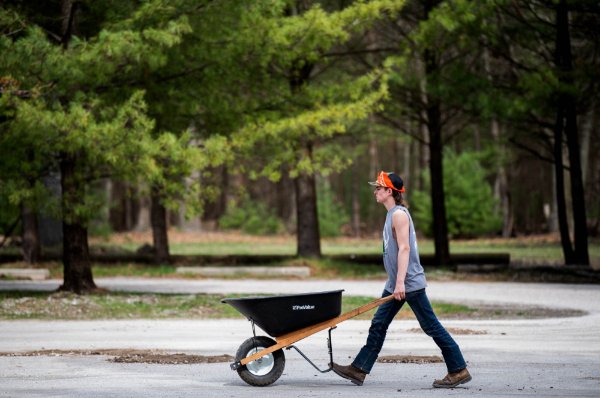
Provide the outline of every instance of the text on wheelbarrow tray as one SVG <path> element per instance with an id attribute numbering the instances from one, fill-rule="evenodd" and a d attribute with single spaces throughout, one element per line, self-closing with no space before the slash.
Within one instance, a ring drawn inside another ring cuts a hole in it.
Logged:
<path id="1" fill-rule="evenodd" d="M 315 306 L 313 305 L 293 305 L 292 308 L 292 310 L 296 311 L 297 310 L 311 310 L 315 309 Z"/>

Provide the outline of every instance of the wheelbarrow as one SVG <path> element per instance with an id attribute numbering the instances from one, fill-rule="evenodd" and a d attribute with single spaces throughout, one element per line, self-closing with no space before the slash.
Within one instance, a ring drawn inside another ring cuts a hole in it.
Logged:
<path id="1" fill-rule="evenodd" d="M 232 306 L 248 318 L 252 325 L 253 336 L 243 342 L 238 349 L 234 361 L 230 366 L 232 370 L 236 370 L 241 379 L 252 386 L 267 386 L 277 381 L 282 374 L 285 366 L 285 357 L 283 349 L 294 349 L 319 372 L 324 373 L 332 370 L 333 354 L 331 333 L 339 323 L 357 316 L 393 299 L 391 295 L 371 302 L 340 315 L 342 290 L 290 295 L 260 297 L 226 298 L 220 301 Z M 329 327 L 327 343 L 330 362 L 327 369 L 322 370 L 293 344 Z M 275 339 L 265 336 L 256 336 L 256 325 Z"/>

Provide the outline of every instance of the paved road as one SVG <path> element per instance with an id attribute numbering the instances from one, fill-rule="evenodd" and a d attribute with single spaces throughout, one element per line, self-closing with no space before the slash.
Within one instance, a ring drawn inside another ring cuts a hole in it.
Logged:
<path id="1" fill-rule="evenodd" d="M 459 396 L 557 396 L 600 397 L 600 285 L 443 282 L 430 282 L 428 290 L 431 299 L 470 303 L 519 304 L 583 310 L 589 314 L 580 317 L 537 320 L 444 320 L 444 326 L 482 332 L 486 334 L 456 335 L 475 380 L 461 388 L 440 391 L 430 388 L 431 380 L 443 375 L 445 368 L 442 364 L 377 364 L 363 387 L 356 387 L 331 373 L 319 374 L 296 353 L 286 351 L 286 371 L 274 386 L 260 388 L 247 386 L 227 364 L 165 365 L 110 363 L 102 356 L 80 356 L 0 357 L 0 397 L 81 397 L 247 397 L 259 395 L 266 397 L 320 397 Z M 233 354 L 241 342 L 251 335 L 249 322 L 241 320 L 114 320 L 100 321 L 0 321 L 0 351 L 23 351 L 55 348 L 59 349 L 124 348 L 155 349 L 206 355 Z M 216 280 L 156 280 L 121 278 L 98 278 L 97 284 L 114 290 L 195 293 L 289 293 L 345 289 L 345 295 L 378 295 L 383 283 L 379 281 L 328 281 Z M 382 355 L 439 355 L 438 349 L 428 337 L 412 330 L 418 326 L 415 321 L 397 321 L 391 326 Z M 364 342 L 369 322 L 352 320 L 340 324 L 333 334 L 335 360 L 347 364 Z M 322 332 L 296 344 L 317 364 L 324 367 L 327 362 L 326 333 Z M 28 282 L 0 280 L 0 290 L 20 289 L 53 290 L 60 281 Z"/>

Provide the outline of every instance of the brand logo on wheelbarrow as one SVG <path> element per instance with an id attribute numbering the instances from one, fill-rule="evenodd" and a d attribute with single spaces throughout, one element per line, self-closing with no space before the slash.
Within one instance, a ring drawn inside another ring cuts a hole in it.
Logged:
<path id="1" fill-rule="evenodd" d="M 315 306 L 313 305 L 293 305 L 292 308 L 294 311 L 301 310 L 311 310 L 315 309 Z"/>

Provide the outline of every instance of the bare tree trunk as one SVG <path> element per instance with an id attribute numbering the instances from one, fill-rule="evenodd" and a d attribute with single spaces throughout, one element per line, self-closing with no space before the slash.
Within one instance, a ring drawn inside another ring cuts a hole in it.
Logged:
<path id="1" fill-rule="evenodd" d="M 513 227 L 513 221 L 508 184 L 507 172 L 504 166 L 504 160 L 506 149 L 501 139 L 501 130 L 498 120 L 492 117 L 490 128 L 492 137 L 495 142 L 496 149 L 498 147 L 500 161 L 497 165 L 496 172 L 496 176 L 494 184 L 494 196 L 498 201 L 503 221 L 502 236 L 506 238 L 511 236 Z M 484 47 L 483 55 L 484 69 L 486 74 L 486 78 L 491 82 L 492 76 L 488 49 Z M 479 132 L 477 129 L 477 136 L 476 141 L 479 146 Z"/>
<path id="2" fill-rule="evenodd" d="M 583 183 L 586 188 L 587 200 L 592 204 L 589 210 L 588 218 L 590 227 L 588 232 L 593 236 L 598 236 L 599 225 L 598 218 L 594 215 L 599 213 L 594 210 L 594 199 L 590 200 L 590 198 L 594 198 L 599 195 L 594 195 L 594 181 L 600 181 L 596 176 L 595 169 L 595 159 L 597 156 L 590 158 L 590 152 L 595 153 L 589 149 L 591 145 L 593 149 L 593 144 L 592 137 L 595 137 L 596 129 L 600 122 L 597 117 L 597 101 L 592 99 L 588 112 L 584 115 L 582 126 L 581 154 L 582 172 Z"/>
<path id="3" fill-rule="evenodd" d="M 296 191 L 297 223 L 297 228 L 298 256 L 303 257 L 315 257 L 317 258 L 321 256 L 320 239 L 319 226 L 316 202 L 316 184 L 314 175 L 309 175 L 301 174 L 295 180 Z"/>
<path id="4" fill-rule="evenodd" d="M 291 231 L 295 228 L 296 224 L 295 223 L 296 210 L 295 203 L 295 185 L 289 177 L 286 169 L 282 167 L 281 173 L 282 177 L 276 182 L 275 196 L 275 200 L 277 204 L 277 215 L 282 219 L 286 226 L 286 230 Z"/>
<path id="5" fill-rule="evenodd" d="M 572 92 L 564 91 L 558 94 L 557 117 L 555 131 L 555 156 L 558 156 L 558 146 L 562 147 L 562 134 L 566 135 L 567 146 L 568 150 L 574 230 L 574 253 L 569 240 L 568 247 L 563 241 L 563 247 L 567 264 L 589 265 L 588 243 L 585 200 L 582 174 L 577 122 L 576 100 Z M 569 26 L 569 10 L 566 0 L 561 0 L 556 9 L 556 21 L 557 31 L 556 42 L 555 63 L 559 76 L 559 81 L 566 85 L 570 86 L 574 84 Z M 562 175 L 562 159 L 561 161 L 561 172 L 557 174 L 558 189 L 564 189 L 564 181 Z M 564 235 L 564 224 L 561 228 L 561 237 Z M 566 214 L 559 213 L 559 217 L 566 217 Z M 558 192 L 564 199 L 564 193 Z M 566 225 L 566 219 L 561 222 Z M 569 239 L 568 234 L 565 239 Z"/>
<path id="6" fill-rule="evenodd" d="M 166 209 L 162 203 L 161 204 L 159 193 L 153 190 L 151 200 L 151 220 L 153 236 L 154 259 L 156 263 L 168 263 L 170 255 L 169 252 L 169 248 L 167 226 L 167 214 Z"/>
<path id="7" fill-rule="evenodd" d="M 23 205 L 21 207 L 22 233 L 22 252 L 24 261 L 30 264 L 38 263 L 41 252 L 41 247 L 39 233 L 37 214 L 29 206 Z"/>
<path id="8" fill-rule="evenodd" d="M 589 110 L 585 116 L 582 125 L 581 156 L 582 179 L 585 187 L 587 180 L 589 165 L 590 141 L 594 127 L 596 126 L 596 101 L 592 99 L 592 103 Z"/>
<path id="9" fill-rule="evenodd" d="M 126 187 L 126 194 L 124 202 L 124 223 L 126 231 L 131 231 L 138 222 L 138 216 L 140 216 L 140 212 L 139 209 L 140 205 L 139 200 L 134 198 L 132 194 L 137 188 L 128 183 L 125 187 Z"/>
<path id="10" fill-rule="evenodd" d="M 561 243 L 566 264 L 573 264 L 575 260 L 574 253 L 569 235 L 569 231 L 567 215 L 564 181 L 564 175 L 562 145 L 562 130 L 561 126 L 562 120 L 562 110 L 558 108 L 558 112 L 554 134 L 554 156 L 556 187 L 556 194 L 557 214 Z"/>
<path id="11" fill-rule="evenodd" d="M 63 248 L 64 278 L 63 283 L 58 289 L 62 291 L 71 291 L 80 294 L 85 291 L 95 290 L 96 286 L 93 277 L 89 257 L 89 252 L 87 236 L 87 229 L 79 224 L 72 224 L 63 222 Z"/>
<path id="12" fill-rule="evenodd" d="M 77 163 L 77 156 L 63 152 L 60 163 L 62 196 L 63 228 L 63 283 L 58 290 L 70 291 L 80 294 L 85 291 L 96 289 L 92 274 L 88 242 L 87 229 L 74 213 L 68 211 L 83 199 L 83 194 L 81 184 L 76 177 Z"/>
<path id="13" fill-rule="evenodd" d="M 420 151 L 420 170 L 422 171 L 429 168 L 430 160 L 430 152 L 429 148 L 430 136 L 427 124 L 426 122 L 420 122 L 419 127 L 423 138 L 423 142 L 419 143 Z M 421 100 L 423 104 L 427 104 L 426 81 L 426 77 L 421 78 Z M 425 184 L 422 173 L 419 173 L 418 182 L 418 190 L 425 190 Z M 427 119 L 427 112 L 424 106 L 421 110 L 421 120 L 426 121 Z M 423 76 L 425 75 L 424 66 L 420 62 L 420 66 L 423 71 Z"/>
<path id="14" fill-rule="evenodd" d="M 432 228 L 433 232 L 435 252 L 435 262 L 439 265 L 449 265 L 451 261 L 450 258 L 447 223 L 445 203 L 443 168 L 443 154 L 442 135 L 441 112 L 441 105 L 438 100 L 432 97 L 426 87 L 427 102 L 426 100 L 427 126 L 429 134 L 429 144 L 431 184 L 431 195 L 433 219 L 433 224 Z M 438 73 L 439 65 L 437 57 L 432 50 L 426 49 L 423 54 L 423 58 L 425 66 L 425 76 L 427 81 Z M 440 1 L 425 1 L 425 19 L 428 19 L 429 14 Z"/>
<path id="15" fill-rule="evenodd" d="M 441 127 L 439 124 L 439 106 L 433 106 L 428 109 L 430 138 L 429 146 L 431 157 L 430 162 L 431 184 L 431 195 L 433 218 L 433 232 L 435 252 L 434 256 L 437 265 L 450 265 L 450 258 L 447 225 L 443 173 L 443 159 L 441 133 Z"/>
<path id="16" fill-rule="evenodd" d="M 403 165 L 402 170 L 398 171 L 401 175 L 404 180 L 405 186 L 410 187 L 412 182 L 411 175 L 411 142 L 404 142 L 404 150 Z"/>
<path id="17" fill-rule="evenodd" d="M 61 33 L 62 31 L 61 43 L 64 48 L 67 48 L 70 42 L 73 35 L 78 35 L 78 30 L 79 8 L 80 6 L 79 1 L 73 0 L 61 0 Z"/>
<path id="18" fill-rule="evenodd" d="M 41 243 L 38 218 L 35 208 L 33 208 L 28 204 L 22 203 L 20 207 L 21 212 L 22 232 L 22 248 L 23 260 L 30 264 L 38 263 L 41 253 Z M 33 180 L 28 180 L 27 183 L 30 188 L 33 188 L 35 181 Z M 30 159 L 32 160 L 32 156 L 29 154 Z"/>
<path id="19" fill-rule="evenodd" d="M 392 157 L 390 165 L 391 165 L 388 171 L 392 171 L 401 175 L 402 167 L 401 169 L 403 153 L 401 150 L 401 143 L 398 138 L 394 138 L 391 145 L 392 153 Z"/>
<path id="20" fill-rule="evenodd" d="M 125 230 L 125 226 L 123 212 L 123 204 L 124 192 L 123 184 L 118 181 L 113 181 L 111 185 L 110 198 L 109 217 L 109 221 L 112 231 L 121 231 Z"/>
<path id="21" fill-rule="evenodd" d="M 377 177 L 377 173 L 379 172 L 378 168 L 379 164 L 377 162 L 378 156 L 377 141 L 373 134 L 369 134 L 370 138 L 369 143 L 369 178 L 375 179 Z"/>
<path id="22" fill-rule="evenodd" d="M 360 199 L 359 195 L 360 191 L 358 184 L 358 180 L 356 177 L 351 179 L 350 183 L 351 185 L 351 199 L 352 213 L 351 219 L 352 229 L 354 237 L 360 237 L 361 233 L 360 228 L 361 219 L 360 218 Z M 358 171 L 358 165 L 355 163 L 352 167 L 352 175 L 356 176 L 359 175 Z"/>
<path id="23" fill-rule="evenodd" d="M 498 199 L 503 221 L 502 236 L 506 238 L 511 236 L 513 227 L 513 220 L 510 202 L 510 194 L 508 188 L 507 173 L 502 160 L 497 165 L 495 182 L 494 187 L 494 196 Z M 500 129 L 498 121 L 494 118 L 491 123 L 491 130 L 492 136 L 501 155 L 500 158 L 503 159 L 505 150 L 500 138 Z"/>
<path id="24" fill-rule="evenodd" d="M 552 165 L 552 198 L 550 215 L 548 220 L 549 226 L 549 231 L 553 233 L 559 232 L 558 208 L 557 201 L 557 186 L 556 173 L 556 169 L 555 165 Z"/>
<path id="25" fill-rule="evenodd" d="M 374 181 L 377 177 L 377 173 L 381 170 L 377 168 L 381 166 L 378 162 L 378 150 L 376 137 L 369 130 L 369 174 L 368 181 Z M 380 218 L 372 216 L 379 210 L 374 206 L 369 206 L 367 209 L 367 216 L 365 222 L 367 224 L 367 228 L 370 229 L 375 225 L 373 220 L 377 220 Z M 376 224 L 379 225 L 379 222 Z"/>

